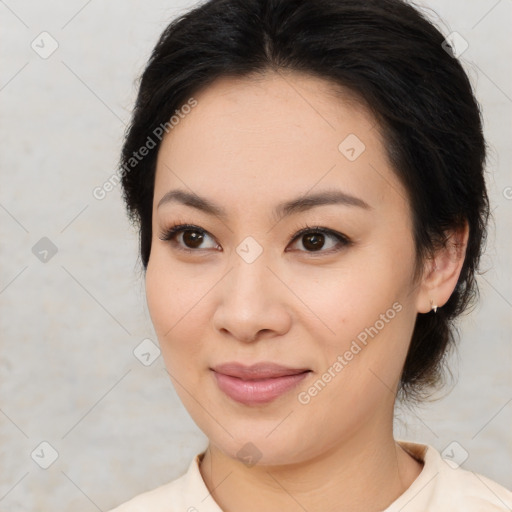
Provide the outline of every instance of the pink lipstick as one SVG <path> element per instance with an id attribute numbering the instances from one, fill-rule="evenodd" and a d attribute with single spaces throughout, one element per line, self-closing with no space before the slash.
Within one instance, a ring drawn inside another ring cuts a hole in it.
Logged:
<path id="1" fill-rule="evenodd" d="M 268 403 L 296 387 L 311 371 L 306 368 L 292 368 L 269 362 L 258 363 L 250 366 L 246 366 L 236 362 L 232 362 L 216 366 L 212 368 L 217 383 L 221 391 L 234 400 L 245 405 L 256 405 Z"/>

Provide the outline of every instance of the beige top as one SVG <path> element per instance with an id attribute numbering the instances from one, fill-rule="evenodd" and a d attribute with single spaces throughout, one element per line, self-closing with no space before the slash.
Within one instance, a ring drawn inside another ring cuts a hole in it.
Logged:
<path id="1" fill-rule="evenodd" d="M 398 444 L 424 465 L 420 474 L 403 494 L 382 512 L 508 512 L 512 510 L 512 492 L 495 482 L 479 474 L 457 467 L 453 461 L 441 457 L 440 453 L 430 445 L 397 440 Z M 204 452 L 195 456 L 186 473 L 173 481 L 138 495 L 109 512 L 223 512 L 209 493 L 198 466 Z"/>

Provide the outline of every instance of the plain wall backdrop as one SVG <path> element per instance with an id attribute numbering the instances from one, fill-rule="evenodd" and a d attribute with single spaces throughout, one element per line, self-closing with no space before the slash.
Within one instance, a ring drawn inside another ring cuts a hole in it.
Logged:
<path id="1" fill-rule="evenodd" d="M 95 0 L 41 1 L 0 0 L 0 130 L 2 146 L 0 153 L 0 336 L 0 511 L 71 510 L 81 512 L 107 510 L 139 493 L 178 477 L 207 442 L 178 399 L 160 356 L 148 365 L 147 347 L 157 343 L 145 302 L 144 284 L 137 267 L 138 236 L 127 220 L 118 185 L 99 200 L 92 193 L 115 173 L 122 139 L 136 93 L 136 81 L 160 33 L 170 20 L 196 3 L 188 1 Z M 478 279 L 482 298 L 474 311 L 460 322 L 461 343 L 450 364 L 457 384 L 447 387 L 441 400 L 414 410 L 397 411 L 395 437 L 432 444 L 441 451 L 455 449 L 456 456 L 465 458 L 462 467 L 482 474 L 512 489 L 512 245 L 512 177 L 511 168 L 512 56 L 510 32 L 511 0 L 424 0 L 445 36 L 456 30 L 470 45 L 461 56 L 483 109 L 486 135 L 489 144 L 488 183 L 494 218 L 482 266 L 487 272 Z"/>

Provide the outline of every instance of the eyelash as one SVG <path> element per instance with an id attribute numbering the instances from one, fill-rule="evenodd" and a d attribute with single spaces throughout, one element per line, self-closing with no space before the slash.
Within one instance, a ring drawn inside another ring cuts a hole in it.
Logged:
<path id="1" fill-rule="evenodd" d="M 305 234 L 318 233 L 333 237 L 338 242 L 337 246 L 325 251 L 305 251 L 299 250 L 299 252 L 304 252 L 311 256 L 331 254 L 351 245 L 353 242 L 346 236 L 330 229 L 324 228 L 320 226 L 311 226 L 306 224 L 301 227 L 297 228 L 299 231 L 294 230 L 289 236 L 293 242 Z M 160 233 L 159 240 L 171 242 L 176 246 L 178 250 L 188 253 L 196 253 L 206 249 L 192 249 L 182 247 L 174 240 L 179 233 L 187 231 L 195 231 L 210 236 L 213 240 L 213 236 L 203 229 L 198 226 L 190 224 L 185 224 L 177 223 Z"/>

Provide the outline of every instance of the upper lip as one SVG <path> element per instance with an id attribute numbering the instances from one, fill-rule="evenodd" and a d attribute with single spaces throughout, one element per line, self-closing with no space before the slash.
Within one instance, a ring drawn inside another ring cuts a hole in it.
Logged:
<path id="1" fill-rule="evenodd" d="M 261 362 L 248 366 L 235 362 L 223 363 L 212 368 L 215 372 L 245 380 L 253 380 L 260 379 L 275 378 L 303 373 L 310 370 L 307 368 L 292 368 L 284 366 L 271 362 Z"/>

